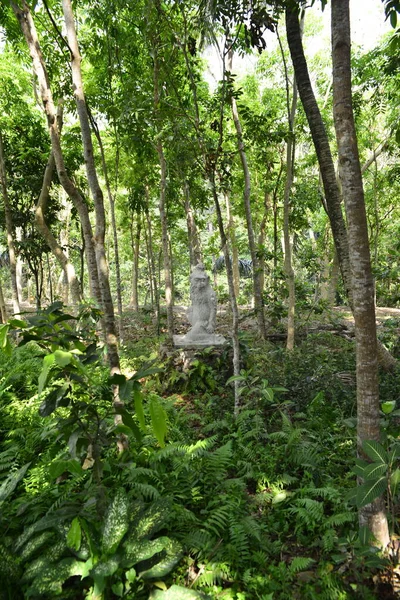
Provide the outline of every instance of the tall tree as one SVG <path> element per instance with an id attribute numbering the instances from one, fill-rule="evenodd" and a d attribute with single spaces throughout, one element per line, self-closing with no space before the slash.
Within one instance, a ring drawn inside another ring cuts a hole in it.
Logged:
<path id="1" fill-rule="evenodd" d="M 94 240 L 97 266 L 103 307 L 107 349 L 111 372 L 120 370 L 117 336 L 113 302 L 111 294 L 109 279 L 109 272 L 104 243 L 106 223 L 103 194 L 99 182 L 94 157 L 94 153 L 89 118 L 83 86 L 81 67 L 81 59 L 76 32 L 74 17 L 71 0 L 63 0 L 62 4 L 66 29 L 69 48 L 71 56 L 71 66 L 75 100 L 79 119 L 84 155 L 87 178 L 94 202 L 96 219 Z"/>
<path id="2" fill-rule="evenodd" d="M 2 133 L 0 129 L 0 181 L 4 207 L 5 218 L 9 259 L 11 278 L 13 309 L 14 314 L 18 314 L 20 311 L 19 297 L 18 293 L 16 259 L 15 240 L 14 242 L 15 233 L 13 224 L 11 206 L 9 200 L 6 171 L 5 159 Z"/>
<path id="3" fill-rule="evenodd" d="M 364 440 L 380 440 L 378 368 L 374 295 L 374 286 L 371 266 L 367 223 L 361 170 L 353 111 L 351 75 L 351 53 L 349 0 L 332 0 L 331 24 L 332 30 L 333 104 L 333 111 L 339 158 L 339 173 L 342 186 L 348 226 L 348 238 L 349 256 L 352 278 L 352 292 L 356 339 L 357 411 L 357 437 L 359 454 L 363 455 L 362 444 Z M 359 510 L 360 525 L 367 525 L 381 546 L 386 547 L 389 542 L 388 526 L 383 499 L 379 498 Z"/>

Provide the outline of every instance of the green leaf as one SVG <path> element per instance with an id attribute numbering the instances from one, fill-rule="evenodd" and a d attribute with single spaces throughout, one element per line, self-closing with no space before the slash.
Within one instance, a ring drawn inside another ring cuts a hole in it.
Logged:
<path id="1" fill-rule="evenodd" d="M 166 554 L 156 565 L 145 571 L 140 573 L 140 575 L 143 579 L 158 578 L 162 578 L 172 571 L 173 569 L 180 560 L 182 556 L 182 548 L 179 542 L 176 540 L 171 539 L 167 537 L 161 537 L 156 541 L 162 542 Z"/>
<path id="2" fill-rule="evenodd" d="M 372 461 L 377 462 L 388 464 L 388 454 L 381 444 L 374 440 L 363 440 L 362 447 L 365 453 Z"/>
<path id="3" fill-rule="evenodd" d="M 135 382 L 131 380 L 127 380 L 119 386 L 119 395 L 122 402 L 126 403 L 130 401 L 132 397 L 132 394 Z"/>
<path id="4" fill-rule="evenodd" d="M 369 480 L 374 479 L 383 475 L 387 472 L 387 466 L 386 464 L 378 463 L 374 463 L 367 465 L 365 469 L 364 470 L 364 474 L 363 476 L 365 480 Z"/>
<path id="5" fill-rule="evenodd" d="M 359 528 L 359 537 L 360 543 L 364 546 L 366 546 L 370 544 L 370 543 L 374 538 L 374 537 L 370 529 L 366 526 L 363 526 Z"/>
<path id="6" fill-rule="evenodd" d="M 50 477 L 55 478 L 59 477 L 62 473 L 67 472 L 81 476 L 85 473 L 80 464 L 77 460 L 72 459 L 68 460 L 60 460 L 55 462 L 50 465 L 49 469 Z"/>
<path id="7" fill-rule="evenodd" d="M 94 578 L 100 577 L 102 578 L 110 576 L 114 574 L 118 570 L 119 566 L 119 559 L 115 556 L 113 556 L 108 559 L 103 561 L 98 562 L 92 570 L 91 569 L 90 575 Z"/>
<path id="8" fill-rule="evenodd" d="M 124 586 L 122 582 L 120 582 L 112 585 L 111 588 L 114 594 L 118 597 L 123 597 L 124 593 Z"/>
<path id="9" fill-rule="evenodd" d="M 31 463 L 29 462 L 22 467 L 18 470 L 10 474 L 2 483 L 0 487 L 0 505 L 12 494 L 18 484 L 23 478 L 25 474 Z"/>
<path id="10" fill-rule="evenodd" d="M 381 409 L 384 414 L 388 414 L 392 413 L 396 406 L 396 401 L 388 401 L 381 404 Z"/>
<path id="11" fill-rule="evenodd" d="M 77 551 L 80 549 L 81 543 L 81 533 L 82 535 L 79 519 L 78 517 L 75 517 L 72 522 L 69 530 L 67 536 L 67 545 L 71 548 Z"/>
<path id="12" fill-rule="evenodd" d="M 66 396 L 69 390 L 69 384 L 64 384 L 64 385 L 53 390 L 48 394 L 41 404 L 39 408 L 39 412 L 40 416 L 45 417 L 49 416 L 54 410 L 60 406 L 67 406 L 69 402 L 69 398 L 67 402 Z"/>
<path id="13" fill-rule="evenodd" d="M 129 524 L 129 501 L 124 488 L 120 488 L 115 495 L 108 509 L 105 517 L 102 540 L 102 544 L 103 552 L 109 555 L 114 553 L 122 539 L 128 530 Z"/>
<path id="14" fill-rule="evenodd" d="M 138 427 L 134 421 L 132 415 L 129 414 L 126 410 L 122 410 L 121 413 L 120 412 L 124 425 L 127 426 L 132 431 L 136 438 L 139 443 L 141 442 L 143 437 Z"/>
<path id="15" fill-rule="evenodd" d="M 149 406 L 153 432 L 159 443 L 161 447 L 165 447 L 165 436 L 167 432 L 167 416 L 165 411 L 161 404 L 153 397 L 150 402 L 150 406 Z"/>
<path id="16" fill-rule="evenodd" d="M 364 474 L 365 470 L 369 463 L 361 459 L 356 458 L 358 459 L 355 460 L 355 464 L 351 470 L 358 476 L 364 478 Z"/>
<path id="17" fill-rule="evenodd" d="M 8 324 L 0 325 L 0 348 L 4 349 L 6 345 L 8 337 L 8 333 L 10 325 L 7 323 Z"/>
<path id="18" fill-rule="evenodd" d="M 139 390 L 134 390 L 134 399 L 135 411 L 141 427 L 145 432 L 146 428 L 143 406 L 143 395 L 141 391 Z"/>
<path id="19" fill-rule="evenodd" d="M 397 25 L 397 15 L 396 11 L 392 10 L 390 13 L 390 22 L 393 29 L 395 29 Z"/>
<path id="20" fill-rule="evenodd" d="M 71 362 L 73 358 L 73 353 L 64 351 L 59 349 L 54 352 L 54 360 L 56 364 L 62 367 L 64 367 L 71 363 Z"/>
<path id="21" fill-rule="evenodd" d="M 43 365 L 42 370 L 39 376 L 38 383 L 38 393 L 41 394 L 47 382 L 48 377 L 51 369 L 55 361 L 55 354 L 50 354 L 45 356 L 43 360 Z"/>
<path id="22" fill-rule="evenodd" d="M 386 491 L 387 487 L 387 477 L 382 476 L 374 480 L 368 480 L 363 484 L 357 487 L 357 497 L 356 499 L 357 507 L 360 508 L 372 502 Z"/>
<path id="23" fill-rule="evenodd" d="M 390 481 L 391 489 L 393 496 L 396 495 L 397 489 L 400 483 L 400 469 L 396 468 L 394 472 L 391 474 Z"/>

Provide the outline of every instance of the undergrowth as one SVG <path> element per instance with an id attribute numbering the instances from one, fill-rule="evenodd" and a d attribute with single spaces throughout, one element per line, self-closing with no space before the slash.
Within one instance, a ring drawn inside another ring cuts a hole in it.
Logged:
<path id="1" fill-rule="evenodd" d="M 0 568 L 0 599 L 57 598 L 213 599 L 254 600 L 380 598 L 376 573 L 391 573 L 392 564 L 378 554 L 367 534 L 358 530 L 356 507 L 350 496 L 356 480 L 351 470 L 355 459 L 355 416 L 354 355 L 352 342 L 326 333 L 307 337 L 290 355 L 278 346 L 254 340 L 248 335 L 241 339 L 243 361 L 240 378 L 241 411 L 234 419 L 229 347 L 220 353 L 210 350 L 198 354 L 187 369 L 180 364 L 178 356 L 144 364 L 155 357 L 154 345 L 126 341 L 122 363 L 126 374 L 110 380 L 99 341 L 95 337 L 95 315 L 66 319 L 60 305 L 34 320 L 14 324 L 19 328 L 20 345 L 0 356 L 0 507 L 1 511 Z M 396 415 L 381 414 L 388 445 L 398 437 Z M 125 404 L 117 423 L 112 408 L 111 384 L 118 384 Z M 398 375 L 382 378 L 382 403 L 392 402 Z M 117 441 L 125 438 L 124 452 L 118 452 Z"/>

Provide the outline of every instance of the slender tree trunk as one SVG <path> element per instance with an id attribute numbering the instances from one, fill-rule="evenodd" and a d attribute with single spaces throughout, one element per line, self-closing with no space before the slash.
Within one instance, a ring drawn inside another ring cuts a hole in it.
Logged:
<path id="1" fill-rule="evenodd" d="M 64 252 L 62 248 L 52 233 L 45 220 L 45 213 L 49 197 L 49 192 L 55 167 L 54 154 L 51 152 L 44 174 L 41 192 L 35 210 L 35 223 L 36 227 L 45 240 L 47 244 L 63 270 L 67 283 L 70 288 L 73 303 L 78 305 L 81 301 L 81 292 L 78 280 L 77 280 L 74 267 Z"/>
<path id="2" fill-rule="evenodd" d="M 12 296 L 13 310 L 14 314 L 20 313 L 20 308 L 17 281 L 16 256 L 14 240 L 14 231 L 11 208 L 9 201 L 7 185 L 7 181 L 2 133 L 0 130 L 0 173 L 1 187 L 4 206 L 5 220 L 9 258 L 11 281 Z"/>
<path id="3" fill-rule="evenodd" d="M 289 136 L 286 145 L 286 177 L 284 193 L 284 221 L 283 225 L 284 245 L 284 268 L 286 276 L 288 291 L 288 312 L 287 335 L 286 347 L 289 351 L 294 349 L 295 329 L 295 276 L 293 267 L 292 252 L 292 243 L 290 237 L 289 219 L 290 211 L 290 196 L 293 183 L 294 173 L 295 143 L 294 125 L 298 99 L 296 81 L 293 82 L 292 93 L 292 100 L 290 105 L 290 99 L 289 80 L 285 56 L 279 35 L 278 37 L 284 66 L 286 87 L 287 103 L 287 109 Z M 302 24 L 300 27 L 300 36 L 302 29 Z"/>
<path id="4" fill-rule="evenodd" d="M 233 370 L 236 377 L 240 375 L 240 351 L 238 334 L 239 324 L 239 315 L 236 296 L 234 288 L 232 262 L 230 258 L 228 242 L 225 231 L 223 221 L 215 180 L 215 173 L 211 168 L 208 173 L 209 180 L 211 185 L 214 202 L 216 210 L 218 226 L 220 235 L 221 244 L 226 266 L 229 294 L 232 313 L 232 334 L 233 356 Z M 240 408 L 239 385 L 239 380 L 234 380 L 234 413 L 237 417 Z"/>
<path id="5" fill-rule="evenodd" d="M 324 206 L 327 212 L 331 227 L 346 295 L 351 308 L 353 303 L 352 298 L 352 287 L 347 230 L 342 211 L 340 186 L 338 182 L 326 131 L 312 87 L 302 43 L 298 13 L 288 8 L 286 12 L 286 29 L 288 43 L 295 73 L 296 81 L 299 93 L 310 129 L 316 152 L 321 174 L 325 197 L 325 202 Z M 397 365 L 397 361 L 378 340 L 378 350 L 380 363 L 387 370 L 391 370 Z"/>
<path id="6" fill-rule="evenodd" d="M 232 209 L 228 192 L 224 192 L 225 202 L 227 217 L 227 234 L 230 244 L 231 253 L 232 257 L 232 266 L 233 282 L 236 299 L 238 298 L 240 291 L 240 283 L 239 260 L 237 241 L 235 230 L 235 224 L 234 219 L 232 213 Z"/>
<path id="7" fill-rule="evenodd" d="M 54 104 L 46 69 L 42 55 L 36 29 L 28 6 L 25 0 L 22 0 L 22 9 L 13 0 L 10 3 L 20 25 L 29 49 L 33 64 L 34 71 L 38 79 L 41 97 L 47 120 L 51 140 L 51 144 L 59 180 L 64 189 L 76 208 L 79 215 L 83 231 L 91 294 L 101 304 L 101 297 L 93 239 L 93 234 L 86 203 L 66 171 L 60 141 L 60 137 Z"/>
<path id="8" fill-rule="evenodd" d="M 103 145 L 99 129 L 93 118 L 91 118 L 92 127 L 98 142 L 101 156 L 102 166 L 110 208 L 112 232 L 113 232 L 113 239 L 115 263 L 116 288 L 118 312 L 121 324 L 123 310 L 122 303 L 122 293 L 120 265 L 118 235 L 116 222 L 115 209 L 115 202 L 110 183 Z M 118 170 L 118 165 L 116 167 Z"/>
<path id="9" fill-rule="evenodd" d="M 136 212 L 136 228 L 134 237 L 132 229 L 132 246 L 133 256 L 132 279 L 132 291 L 131 300 L 130 304 L 136 313 L 139 309 L 138 290 L 139 272 L 139 260 L 140 246 L 141 224 L 141 217 L 140 212 Z"/>
<path id="10" fill-rule="evenodd" d="M 258 249 L 260 268 L 260 283 L 262 291 L 264 291 L 265 279 L 265 272 L 266 268 L 265 259 L 265 250 L 264 248 L 266 236 L 266 228 L 268 216 L 271 210 L 271 201 L 270 194 L 265 190 L 264 199 L 264 212 L 260 226 L 259 234 L 258 239 Z"/>
<path id="11" fill-rule="evenodd" d="M 378 369 L 378 362 L 376 338 L 376 325 L 374 299 L 374 288 L 370 257 L 367 222 L 361 171 L 353 112 L 351 80 L 351 57 L 349 0 L 332 0 L 331 24 L 332 28 L 333 100 L 333 112 L 339 157 L 340 173 L 348 226 L 348 240 L 351 271 L 356 340 L 357 408 L 357 437 L 359 454 L 363 455 L 362 442 L 366 440 L 380 440 Z M 367 525 L 381 546 L 386 547 L 389 542 L 388 526 L 383 499 L 379 498 L 359 510 L 359 521 L 361 526 Z"/>
<path id="12" fill-rule="evenodd" d="M 0 278 L 0 313 L 1 321 L 2 323 L 6 323 L 8 318 L 7 311 L 4 298 L 1 275 Z"/>
<path id="13" fill-rule="evenodd" d="M 190 201 L 190 193 L 189 184 L 186 180 L 183 185 L 184 199 L 184 206 L 185 210 L 188 234 L 188 241 L 190 262 L 190 266 L 193 267 L 202 262 L 201 248 L 199 235 L 196 224 L 192 207 Z"/>
<path id="14" fill-rule="evenodd" d="M 170 258 L 168 239 L 168 228 L 166 208 L 166 190 L 167 168 L 160 131 L 157 131 L 156 150 L 158 155 L 161 173 L 160 174 L 160 184 L 159 209 L 161 225 L 163 258 L 165 293 L 167 317 L 167 329 L 169 341 L 172 343 L 174 328 L 173 301 L 171 256 Z M 153 80 L 154 86 L 154 107 L 157 118 L 159 111 L 160 100 L 159 81 L 159 68 L 158 49 L 153 46 L 154 54 L 154 76 Z"/>
<path id="15" fill-rule="evenodd" d="M 255 311 L 259 329 L 261 335 L 265 340 L 266 332 L 262 292 L 260 277 L 261 273 L 259 265 L 252 221 L 251 206 L 251 180 L 247 157 L 244 146 L 242 129 L 237 106 L 236 100 L 232 95 L 231 102 L 232 114 L 237 136 L 238 149 L 244 176 L 244 191 L 243 196 L 249 245 L 250 253 L 252 261 L 252 267 Z M 227 71 L 232 72 L 233 51 L 231 47 L 228 54 L 228 58 Z"/>
<path id="16" fill-rule="evenodd" d="M 160 307 L 159 290 L 157 282 L 157 272 L 155 262 L 154 253 L 153 240 L 150 216 L 148 206 L 149 208 L 149 191 L 147 185 L 145 190 L 147 205 L 145 211 L 147 226 L 148 252 L 150 262 L 152 286 L 154 298 L 154 305 L 157 323 L 159 329 L 160 319 Z"/>
<path id="17" fill-rule="evenodd" d="M 81 70 L 81 60 L 76 33 L 73 13 L 71 4 L 71 0 L 62 0 L 63 10 L 68 42 L 71 53 L 71 66 L 75 100 L 80 124 L 86 171 L 87 178 L 94 202 L 96 219 L 95 234 L 94 239 L 98 274 L 103 308 L 107 350 L 111 372 L 119 372 L 120 368 L 117 335 L 113 304 L 109 281 L 109 273 L 105 249 L 105 230 L 106 224 L 103 194 L 99 184 L 94 158 L 94 154 L 87 107 L 84 94 Z"/>

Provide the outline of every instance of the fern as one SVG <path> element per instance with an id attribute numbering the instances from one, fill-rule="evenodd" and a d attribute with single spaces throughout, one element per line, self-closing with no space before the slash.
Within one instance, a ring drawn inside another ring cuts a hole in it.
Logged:
<path id="1" fill-rule="evenodd" d="M 291 562 L 289 568 L 289 572 L 291 575 L 295 575 L 295 574 L 308 569 L 315 563 L 315 560 L 311 558 L 307 557 L 295 557 Z"/>

